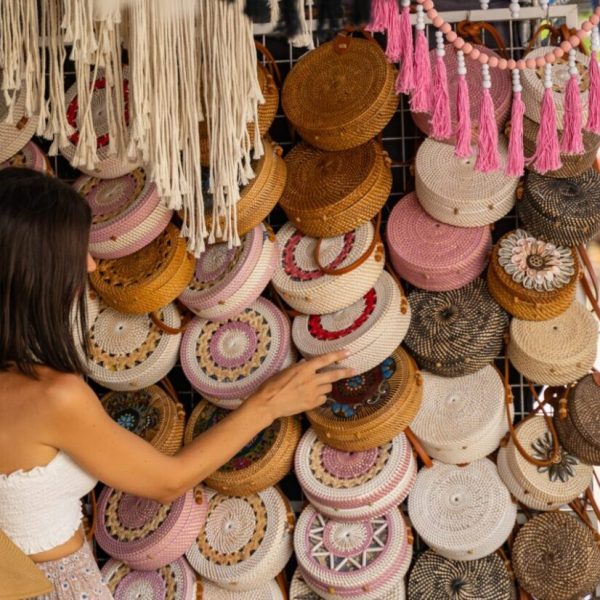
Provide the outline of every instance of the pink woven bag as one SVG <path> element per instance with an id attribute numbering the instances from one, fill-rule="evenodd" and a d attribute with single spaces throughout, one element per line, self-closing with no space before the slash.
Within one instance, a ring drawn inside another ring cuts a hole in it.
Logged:
<path id="1" fill-rule="evenodd" d="M 52 172 L 47 156 L 34 142 L 29 141 L 24 147 L 17 152 L 10 158 L 0 164 L 0 170 L 11 167 L 25 167 L 50 175 Z"/>
<path id="2" fill-rule="evenodd" d="M 467 228 L 454 226 L 439 222 L 428 214 L 421 206 L 415 193 L 409 193 L 396 204 L 389 217 L 387 225 L 387 239 L 391 263 L 399 276 L 415 286 L 428 291 L 446 291 L 458 289 L 466 285 L 478 277 L 486 267 L 492 245 L 491 231 L 487 226 Z"/>

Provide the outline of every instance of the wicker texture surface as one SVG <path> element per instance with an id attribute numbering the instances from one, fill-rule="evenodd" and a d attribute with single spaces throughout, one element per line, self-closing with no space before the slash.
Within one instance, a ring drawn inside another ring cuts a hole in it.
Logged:
<path id="1" fill-rule="evenodd" d="M 0 170 L 10 167 L 22 167 L 29 168 L 47 174 L 52 175 L 52 170 L 48 158 L 44 152 L 33 142 L 29 141 L 19 150 L 12 156 L 0 164 Z M 6 123 L 2 123 L 0 127 L 6 127 Z"/>
<path id="2" fill-rule="evenodd" d="M 13 113 L 12 122 L 7 122 L 8 108 L 3 93 L 0 99 L 0 139 L 3 141 L 0 149 L 0 163 L 4 163 L 21 150 L 30 141 L 36 130 L 39 118 L 39 115 L 25 116 L 26 106 L 26 93 L 18 92 L 13 102 Z"/>

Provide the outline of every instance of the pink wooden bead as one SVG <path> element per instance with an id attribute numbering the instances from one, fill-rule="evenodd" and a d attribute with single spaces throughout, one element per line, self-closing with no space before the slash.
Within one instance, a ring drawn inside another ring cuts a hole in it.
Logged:
<path id="1" fill-rule="evenodd" d="M 528 58 L 530 59 L 526 59 L 525 63 L 527 68 L 529 69 L 533 69 L 536 68 L 536 60 L 532 58 Z"/>
<path id="2" fill-rule="evenodd" d="M 478 57 L 478 61 L 482 64 L 488 64 L 489 62 L 490 57 L 487 54 L 483 53 L 480 52 L 479 56 Z"/>
<path id="3" fill-rule="evenodd" d="M 459 37 L 457 37 L 453 43 L 454 47 L 458 50 L 464 49 L 465 41 L 463 38 Z"/>
<path id="4" fill-rule="evenodd" d="M 474 47 L 470 53 L 470 57 L 474 60 L 478 60 L 479 58 L 481 53 L 479 49 L 475 48 Z"/>
<path id="5" fill-rule="evenodd" d="M 463 47 L 463 53 L 466 55 L 470 54 L 473 50 L 473 45 L 467 42 L 466 42 Z"/>
<path id="6" fill-rule="evenodd" d="M 525 60 L 521 59 L 517 61 L 516 66 L 519 70 L 523 70 L 527 67 L 526 66 Z"/>
<path id="7" fill-rule="evenodd" d="M 553 52 L 548 53 L 545 58 L 547 63 L 553 64 L 556 60 L 556 57 Z"/>
<path id="8" fill-rule="evenodd" d="M 433 0 L 426 0 L 422 3 L 424 10 L 428 11 L 432 9 L 434 7 L 434 3 Z"/>
<path id="9" fill-rule="evenodd" d="M 591 22 L 589 21 L 585 21 L 582 26 L 583 31 L 588 32 L 592 30 L 593 28 L 593 26 Z"/>
<path id="10" fill-rule="evenodd" d="M 570 37 L 569 41 L 573 47 L 573 48 L 577 48 L 580 44 L 581 43 L 581 39 L 576 35 L 574 35 Z"/>
<path id="11" fill-rule="evenodd" d="M 427 16 L 433 21 L 438 15 L 438 13 L 436 9 L 434 8 L 431 9 L 427 11 Z"/>
<path id="12" fill-rule="evenodd" d="M 566 53 L 568 53 L 572 48 L 572 47 L 569 41 L 565 40 L 560 44 L 560 48 Z"/>
<path id="13" fill-rule="evenodd" d="M 517 64 L 515 60 L 513 59 L 509 59 L 507 62 L 507 67 L 509 70 L 513 70 L 516 68 Z M 501 59 L 504 60 L 506 59 Z"/>
<path id="14" fill-rule="evenodd" d="M 455 32 L 451 30 L 446 34 L 446 38 L 449 43 L 453 43 L 457 40 L 458 36 Z"/>
<path id="15" fill-rule="evenodd" d="M 499 66 L 499 58 L 495 56 L 488 57 L 487 55 L 483 55 L 490 59 L 489 60 L 488 63 L 491 68 L 495 68 Z"/>
<path id="16" fill-rule="evenodd" d="M 536 66 L 539 68 L 544 67 L 545 63 L 546 65 L 546 60 L 545 56 L 541 56 L 536 59 Z"/>
<path id="17" fill-rule="evenodd" d="M 564 56 L 565 52 L 562 48 L 558 47 L 559 48 L 555 48 L 553 52 L 553 55 L 558 59 L 562 58 Z"/>
<path id="18" fill-rule="evenodd" d="M 442 33 L 447 34 L 452 31 L 452 26 L 450 25 L 451 24 L 446 22 L 441 26 L 440 31 L 441 29 Z"/>
<path id="19" fill-rule="evenodd" d="M 600 17 L 597 13 L 591 16 L 590 21 L 591 22 L 593 26 L 598 25 L 600 21 Z"/>
<path id="20" fill-rule="evenodd" d="M 436 17 L 432 19 L 433 25 L 437 28 L 439 29 L 445 22 L 443 18 L 439 16 L 436 16 Z"/>

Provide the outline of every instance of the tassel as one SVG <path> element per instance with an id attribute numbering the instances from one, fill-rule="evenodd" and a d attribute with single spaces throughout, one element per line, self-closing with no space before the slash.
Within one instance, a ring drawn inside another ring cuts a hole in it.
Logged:
<path id="1" fill-rule="evenodd" d="M 398 9 L 397 0 L 392 0 L 388 2 L 387 18 L 387 36 L 386 55 L 389 61 L 393 63 L 397 63 L 401 60 L 403 51 L 402 28 L 402 20 Z"/>
<path id="2" fill-rule="evenodd" d="M 402 61 L 396 83 L 395 89 L 398 94 L 402 93 L 407 94 L 413 91 L 415 85 L 414 81 L 413 46 L 413 40 L 412 27 L 410 15 L 410 0 L 402 0 L 402 12 L 400 22 L 400 38 L 401 46 L 400 57 Z"/>
<path id="3" fill-rule="evenodd" d="M 588 112 L 588 117 L 586 129 L 596 134 L 600 134 L 600 69 L 597 58 L 597 54 L 600 49 L 600 33 L 597 24 L 593 29 L 591 38 L 592 42 L 592 50 L 589 65 L 589 89 Z"/>
<path id="4" fill-rule="evenodd" d="M 292 45 L 294 47 L 314 49 L 313 30 L 312 32 L 313 16 L 312 12 L 313 0 L 308 0 L 308 19 L 307 21 L 305 10 L 305 4 L 304 0 L 295 0 L 296 2 L 299 19 L 299 29 L 297 34 L 289 39 L 289 41 Z"/>
<path id="5" fill-rule="evenodd" d="M 522 88 L 520 81 L 520 73 L 518 69 L 512 70 L 513 90 L 513 96 L 511 118 L 511 126 L 507 162 L 505 170 L 505 175 L 510 176 L 521 177 L 524 173 L 524 165 L 525 163 L 523 141 L 523 119 L 525 111 L 525 106 L 521 96 Z"/>
<path id="6" fill-rule="evenodd" d="M 556 109 L 554 103 L 552 84 L 552 65 L 547 63 L 544 68 L 544 85 L 545 89 L 541 109 L 541 120 L 536 141 L 536 151 L 529 161 L 533 163 L 536 171 L 541 174 L 561 168 L 562 164 L 559 145 L 558 134 L 556 123 Z"/>
<path id="7" fill-rule="evenodd" d="M 388 16 L 387 12 L 388 6 L 388 0 L 373 0 L 371 8 L 371 17 L 368 24 L 365 28 L 368 31 L 372 33 L 384 33 L 386 29 L 388 21 Z"/>
<path id="8" fill-rule="evenodd" d="M 575 62 L 576 49 L 569 50 L 569 80 L 566 87 L 565 100 L 565 106 L 563 122 L 563 135 L 561 141 L 561 151 L 568 154 L 582 154 L 584 150 L 582 130 L 582 110 L 578 78 L 578 71 Z"/>
<path id="9" fill-rule="evenodd" d="M 415 65 L 414 63 L 415 86 L 411 98 L 411 111 L 418 112 L 430 113 L 432 108 L 432 79 L 428 40 L 425 35 L 425 27 L 424 10 L 422 5 L 417 4 L 417 36 L 415 50 Z"/>
<path id="10" fill-rule="evenodd" d="M 431 137 L 438 140 L 443 140 L 449 138 L 452 134 L 452 130 L 450 108 L 447 76 L 447 72 L 444 58 L 445 54 L 444 41 L 444 34 L 440 31 L 436 31 L 436 67 L 434 72 L 433 87 L 433 112 L 431 122 Z"/>
<path id="11" fill-rule="evenodd" d="M 455 155 L 460 158 L 466 158 L 472 155 L 471 139 L 472 135 L 471 128 L 471 122 L 469 92 L 466 76 L 467 71 L 463 52 L 458 49 L 457 54 L 458 69 L 457 70 L 458 75 L 457 96 L 457 123 Z"/>
<path id="12" fill-rule="evenodd" d="M 491 172 L 496 171 L 499 167 L 500 159 L 498 149 L 498 129 L 496 121 L 493 100 L 490 93 L 491 83 L 491 77 L 489 73 L 489 67 L 486 63 L 482 65 L 483 83 L 483 94 L 481 99 L 479 125 L 478 152 L 475 167 L 479 172 Z"/>

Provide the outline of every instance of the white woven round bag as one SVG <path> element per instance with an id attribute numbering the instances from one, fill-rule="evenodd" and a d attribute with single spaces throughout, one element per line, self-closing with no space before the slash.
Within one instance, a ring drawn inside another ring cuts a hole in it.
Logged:
<path id="1" fill-rule="evenodd" d="M 265 584 L 252 590 L 231 592 L 231 590 L 227 590 L 212 582 L 198 578 L 198 596 L 193 600 L 287 600 L 276 580 L 272 580 Z"/>
<path id="2" fill-rule="evenodd" d="M 196 541 L 186 553 L 187 560 L 197 573 L 227 590 L 236 591 L 252 590 L 267 584 L 281 572 L 293 553 L 292 536 L 294 516 L 287 500 L 277 488 L 272 487 L 252 495 L 240 497 L 227 497 L 208 489 L 208 512 L 206 522 Z"/>
<path id="3" fill-rule="evenodd" d="M 148 314 L 134 315 L 121 313 L 107 306 L 93 290 L 88 290 L 86 297 L 90 346 L 89 356 L 84 357 L 91 379 L 109 389 L 117 391 L 139 390 L 151 386 L 166 376 L 176 364 L 181 340 L 181 333 L 169 334 L 157 326 Z M 174 304 L 169 304 L 157 312 L 156 316 L 168 327 L 178 329 L 181 324 L 180 313 Z"/>
<path id="4" fill-rule="evenodd" d="M 292 329 L 292 338 L 299 352 L 306 358 L 311 358 L 337 350 L 346 349 L 352 354 L 347 358 L 339 362 L 340 366 L 354 368 L 358 375 L 373 368 L 389 357 L 406 336 L 410 322 L 410 307 L 404 294 L 390 274 L 383 271 L 374 286 L 361 299 L 350 306 L 335 313 L 324 315 L 299 316 L 294 319 Z"/>
<path id="5" fill-rule="evenodd" d="M 487 456 L 497 448 L 508 430 L 505 408 L 506 397 L 504 384 L 501 375 L 493 366 L 489 365 L 473 374 L 454 378 L 442 377 L 422 370 L 423 384 L 423 398 L 419 411 L 411 425 L 413 431 L 431 457 L 445 463 L 454 464 L 466 464 Z"/>
<path id="6" fill-rule="evenodd" d="M 427 544 L 439 554 L 453 560 L 475 560 L 490 554 L 502 546 L 510 534 L 515 523 L 517 511 L 508 491 L 499 476 L 495 465 L 490 460 L 483 458 L 463 467 L 433 461 L 433 467 L 420 470 L 408 501 L 409 516 L 415 529 Z"/>
<path id="7" fill-rule="evenodd" d="M 416 192 L 422 206 L 428 214 L 441 222 L 460 227 L 477 227 L 493 223 L 509 213 L 515 203 L 515 193 L 520 178 L 505 175 L 503 169 L 488 173 L 482 173 L 474 168 L 475 158 L 459 158 L 454 155 L 454 146 L 427 138 L 420 146 L 416 156 L 415 170 Z M 502 163 L 507 162 L 507 142 L 501 137 L 498 147 Z"/>
<path id="8" fill-rule="evenodd" d="M 322 314 L 332 313 L 345 308 L 357 301 L 371 289 L 381 274 L 384 266 L 384 252 L 383 245 L 372 223 L 368 222 L 357 229 L 344 235 L 322 239 L 313 238 L 305 235 L 288 222 L 278 231 L 279 254 L 277 267 L 273 275 L 273 284 L 276 290 L 291 307 L 305 314 Z"/>
<path id="9" fill-rule="evenodd" d="M 314 430 L 309 429 L 302 438 L 296 450 L 295 461 L 295 473 L 306 497 L 320 513 L 332 519 L 347 521 L 362 521 L 385 514 L 401 504 L 408 495 L 416 477 L 417 467 L 410 443 L 403 433 L 388 443 L 370 450 L 359 452 L 346 452 L 334 449 L 320 442 Z"/>
<path id="10" fill-rule="evenodd" d="M 25 116 L 26 108 L 26 94 L 22 92 L 18 92 L 14 97 L 12 109 L 12 119 L 7 121 L 9 109 L 5 101 L 4 94 L 0 94 L 0 140 L 2 140 L 0 147 L 0 164 L 9 159 L 26 145 L 30 141 L 36 130 L 39 118 L 39 115 Z"/>

